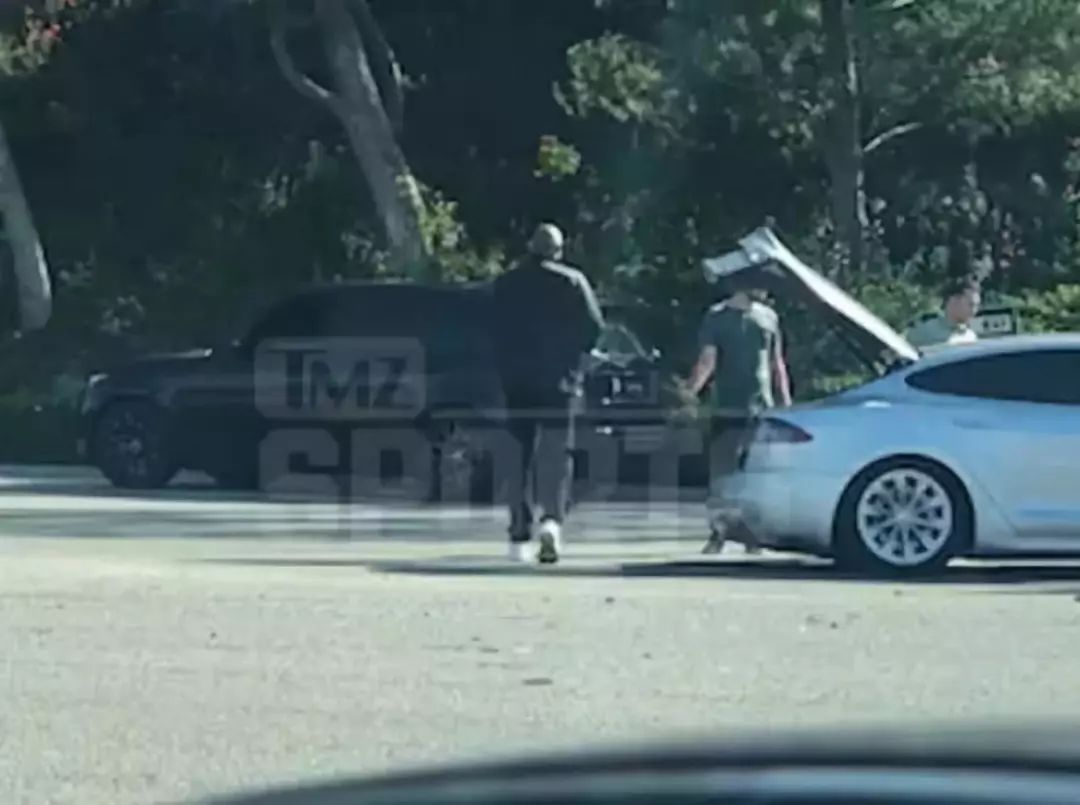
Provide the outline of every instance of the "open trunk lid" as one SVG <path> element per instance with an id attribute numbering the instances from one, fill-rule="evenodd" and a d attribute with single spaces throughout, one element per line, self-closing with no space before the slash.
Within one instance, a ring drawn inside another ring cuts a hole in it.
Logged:
<path id="1" fill-rule="evenodd" d="M 836 327 L 844 339 L 866 360 L 876 364 L 893 364 L 898 359 L 908 363 L 918 360 L 920 354 L 904 337 L 830 280 L 805 264 L 789 250 L 769 228 L 761 227 L 739 241 L 739 249 L 714 258 L 704 259 L 703 264 L 706 276 L 711 281 L 725 280 L 733 287 L 761 288 L 787 298 L 792 298 L 821 311 L 827 320 Z"/>

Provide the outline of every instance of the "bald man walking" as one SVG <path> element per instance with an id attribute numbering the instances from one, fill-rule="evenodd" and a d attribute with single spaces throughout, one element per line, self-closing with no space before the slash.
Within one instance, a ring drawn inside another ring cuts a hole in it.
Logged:
<path id="1" fill-rule="evenodd" d="M 528 254 L 510 271 L 497 278 L 494 285 L 495 317 L 493 338 L 496 358 L 506 400 L 509 436 L 517 454 L 510 483 L 510 555 L 513 560 L 555 563 L 562 549 L 562 526 L 567 514 L 573 473 L 574 419 L 582 395 L 581 358 L 594 346 L 603 326 L 603 317 L 589 282 L 581 272 L 562 263 L 564 240 L 559 228 L 546 223 L 538 228 L 528 244 Z"/>

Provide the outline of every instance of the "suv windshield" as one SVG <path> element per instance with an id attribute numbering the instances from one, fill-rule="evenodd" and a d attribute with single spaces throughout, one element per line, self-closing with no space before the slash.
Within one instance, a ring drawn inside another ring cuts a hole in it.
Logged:
<path id="1" fill-rule="evenodd" d="M 615 361 L 622 362 L 650 358 L 650 353 L 646 349 L 637 335 L 625 324 L 621 322 L 608 320 L 596 344 L 596 350 Z"/>

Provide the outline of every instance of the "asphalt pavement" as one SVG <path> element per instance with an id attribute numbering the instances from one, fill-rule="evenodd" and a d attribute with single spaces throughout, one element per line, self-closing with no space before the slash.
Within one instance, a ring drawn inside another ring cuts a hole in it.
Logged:
<path id="1" fill-rule="evenodd" d="M 0 632 L 4 639 L 5 702 L 0 711 L 0 801 L 7 803 L 172 803 L 220 792 L 443 762 L 736 729 L 826 725 L 1080 718 L 1080 640 L 1080 563 L 966 563 L 936 582 L 902 584 L 849 579 L 819 560 L 784 555 L 700 557 L 702 507 L 693 503 L 626 503 L 583 506 L 576 514 L 566 561 L 552 568 L 514 566 L 502 560 L 503 516 L 499 510 L 417 506 L 393 500 L 351 505 L 315 500 L 273 500 L 215 492 L 193 477 L 165 492 L 143 495 L 117 494 L 86 470 L 0 467 Z"/>

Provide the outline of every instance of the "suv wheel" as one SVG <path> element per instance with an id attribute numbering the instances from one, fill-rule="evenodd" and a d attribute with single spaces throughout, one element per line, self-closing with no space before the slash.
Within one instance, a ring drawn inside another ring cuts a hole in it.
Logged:
<path id="1" fill-rule="evenodd" d="M 92 455 L 95 464 L 113 485 L 120 488 L 139 489 L 153 489 L 165 487 L 178 470 L 169 444 L 165 415 L 157 406 L 144 402 L 120 402 L 110 406 L 102 413 L 94 432 Z"/>
<path id="2" fill-rule="evenodd" d="M 495 496 L 494 464 L 489 442 L 482 429 L 458 422 L 448 422 L 440 425 L 432 442 L 432 485 L 429 496 L 432 501 L 458 503 L 465 502 L 487 504 L 494 502 Z"/>

